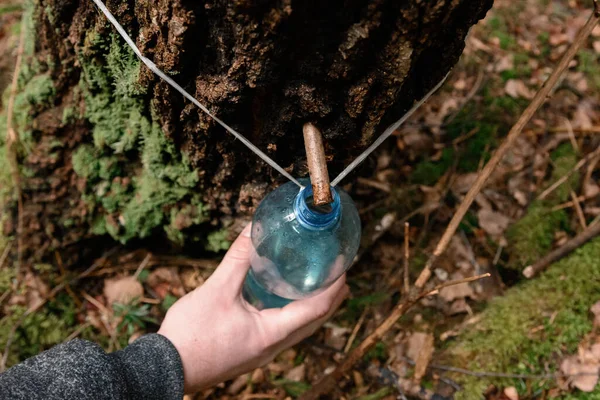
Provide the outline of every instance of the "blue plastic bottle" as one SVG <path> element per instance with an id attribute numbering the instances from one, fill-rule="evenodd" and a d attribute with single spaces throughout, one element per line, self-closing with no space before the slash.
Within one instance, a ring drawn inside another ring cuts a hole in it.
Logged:
<path id="1" fill-rule="evenodd" d="M 284 184 L 268 195 L 260 204 L 254 216 L 251 235 L 253 246 L 251 257 L 251 268 L 246 278 L 243 290 L 243 297 L 258 309 L 283 307 L 292 301 L 312 296 L 324 290 L 339 278 L 350 266 L 357 252 L 360 243 L 361 229 L 359 214 L 350 196 L 342 190 L 332 187 L 333 203 L 324 207 L 312 206 L 312 188 L 308 179 L 302 179 L 304 189 L 300 189 L 293 183 Z"/>

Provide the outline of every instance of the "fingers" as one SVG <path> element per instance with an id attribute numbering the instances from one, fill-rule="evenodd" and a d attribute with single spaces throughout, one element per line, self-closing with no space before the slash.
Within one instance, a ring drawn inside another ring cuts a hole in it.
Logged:
<path id="1" fill-rule="evenodd" d="M 347 285 L 343 296 L 338 296 L 335 301 L 330 310 L 326 316 L 315 321 L 291 334 L 280 346 L 282 350 L 290 347 L 295 345 L 301 341 L 315 333 L 320 327 L 332 317 L 343 302 L 347 298 L 348 292 Z"/>
<path id="2" fill-rule="evenodd" d="M 211 283 L 226 290 L 230 294 L 237 296 L 240 291 L 250 265 L 250 257 L 252 246 L 250 235 L 251 233 L 251 224 L 248 224 L 233 243 L 220 264 L 213 274 L 210 279 Z"/>
<path id="3" fill-rule="evenodd" d="M 269 316 L 273 323 L 277 324 L 280 330 L 287 336 L 312 324 L 313 323 L 321 320 L 326 321 L 348 294 L 348 288 L 345 283 L 345 274 L 331 286 L 323 292 L 313 297 L 302 300 L 295 301 L 274 313 Z"/>

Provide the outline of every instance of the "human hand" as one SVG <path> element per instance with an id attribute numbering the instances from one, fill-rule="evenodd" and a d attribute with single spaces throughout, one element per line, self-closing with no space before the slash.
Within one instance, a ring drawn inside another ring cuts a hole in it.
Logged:
<path id="1" fill-rule="evenodd" d="M 271 361 L 278 353 L 311 335 L 332 315 L 346 297 L 349 291 L 344 275 L 325 291 L 311 298 L 296 301 L 280 309 L 257 310 L 242 298 L 241 291 L 249 266 L 249 259 L 252 246 L 249 224 L 232 245 L 219 266 L 210 278 L 201 286 L 180 299 L 170 308 L 158 332 L 170 340 L 179 352 L 183 365 L 186 393 L 194 392 L 250 371 Z"/>

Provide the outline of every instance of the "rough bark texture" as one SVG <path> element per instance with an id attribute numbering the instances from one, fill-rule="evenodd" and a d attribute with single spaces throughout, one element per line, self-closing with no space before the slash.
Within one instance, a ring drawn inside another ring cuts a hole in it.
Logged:
<path id="1" fill-rule="evenodd" d="M 283 179 L 200 111 L 141 66 L 91 1 L 41 0 L 29 6 L 32 33 L 26 71 L 20 87 L 25 96 L 19 128 L 25 143 L 22 156 L 27 257 L 41 258 L 50 249 L 62 249 L 105 234 L 124 242 L 165 232 L 172 242 L 192 244 L 199 238 L 191 233 L 224 227 L 236 231 L 234 221 L 248 217 L 267 191 Z M 485 15 L 493 0 L 348 0 L 344 1 L 240 0 L 233 1 L 140 0 L 134 1 L 107 1 L 107 6 L 135 39 L 142 52 L 230 125 L 241 132 L 295 176 L 307 175 L 301 126 L 313 121 L 324 133 L 330 173 L 333 177 L 381 131 L 442 78 L 458 60 L 469 28 Z M 203 239 L 203 246 L 218 249 L 228 238 L 224 232 Z M 16 217 L 5 219 L 5 233 L 14 232 Z"/>

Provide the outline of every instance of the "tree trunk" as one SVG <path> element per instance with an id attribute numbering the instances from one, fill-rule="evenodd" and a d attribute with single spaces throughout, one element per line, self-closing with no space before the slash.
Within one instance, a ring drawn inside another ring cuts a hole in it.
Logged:
<path id="1" fill-rule="evenodd" d="M 285 180 L 139 62 L 91 1 L 41 0 L 27 6 L 25 56 L 13 119 L 20 134 L 21 185 L 23 196 L 23 254 L 26 259 L 40 260 L 52 250 L 68 251 L 70 263 L 82 248 L 102 248 L 101 238 L 111 238 L 123 242 L 166 235 L 170 243 L 215 250 L 223 247 L 268 191 Z M 107 6 L 135 40 L 142 52 L 222 119 L 236 129 L 298 178 L 307 174 L 301 125 L 310 121 L 322 129 L 332 178 L 373 140 L 375 136 L 433 87 L 457 63 L 470 27 L 485 15 L 493 0 L 350 0 L 342 1 L 240 0 L 232 1 L 141 0 L 124 2 L 108 1 Z M 4 205 L 13 212 L 5 221 L 5 235 L 14 234 L 17 225 L 16 198 L 5 193 Z"/>

